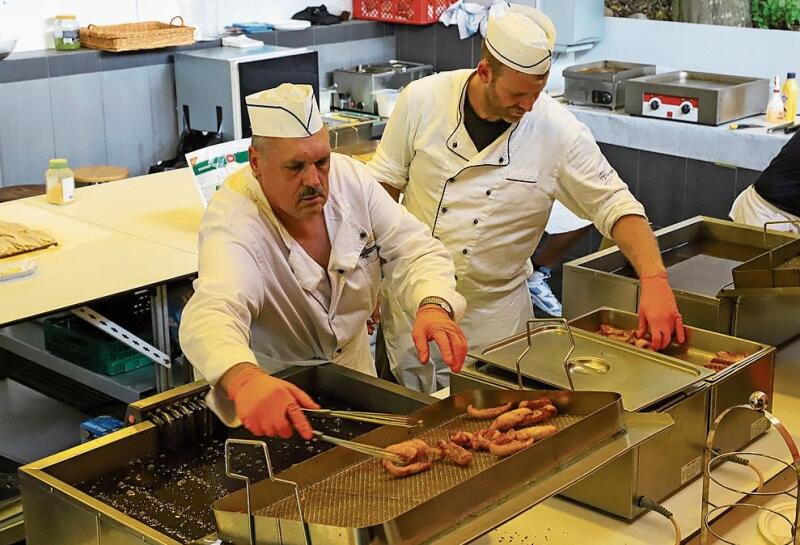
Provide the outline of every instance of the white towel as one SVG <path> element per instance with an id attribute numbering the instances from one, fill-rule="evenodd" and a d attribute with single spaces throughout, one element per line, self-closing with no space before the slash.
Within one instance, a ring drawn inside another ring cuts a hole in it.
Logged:
<path id="1" fill-rule="evenodd" d="M 443 12 L 439 19 L 446 27 L 455 24 L 458 26 L 460 38 L 465 39 L 480 31 L 482 36 L 486 36 L 487 18 L 490 6 L 501 0 L 482 0 L 478 2 L 465 2 L 462 0 L 458 0 Z"/>

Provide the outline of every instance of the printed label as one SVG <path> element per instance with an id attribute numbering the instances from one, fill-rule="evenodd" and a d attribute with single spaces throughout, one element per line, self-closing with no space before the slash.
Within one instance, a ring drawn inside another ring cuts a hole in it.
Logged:
<path id="1" fill-rule="evenodd" d="M 681 474 L 680 481 L 682 485 L 693 479 L 698 476 L 701 472 L 702 462 L 702 456 L 698 456 L 687 463 L 681 468 Z"/>
<path id="2" fill-rule="evenodd" d="M 751 440 L 765 432 L 770 428 L 770 424 L 766 417 L 762 417 L 752 423 L 750 427 L 750 438 Z"/>
<path id="3" fill-rule="evenodd" d="M 73 177 L 62 178 L 62 194 L 64 202 L 69 202 L 75 199 L 75 185 Z"/>
<path id="4" fill-rule="evenodd" d="M 63 43 L 68 44 L 75 44 L 79 42 L 79 30 L 65 30 L 62 37 Z"/>

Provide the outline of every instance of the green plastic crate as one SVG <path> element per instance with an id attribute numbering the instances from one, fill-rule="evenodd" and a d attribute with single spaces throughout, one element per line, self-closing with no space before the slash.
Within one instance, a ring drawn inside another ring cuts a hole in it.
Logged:
<path id="1" fill-rule="evenodd" d="M 152 364 L 150 359 L 73 315 L 46 319 L 44 323 L 44 334 L 45 348 L 51 353 L 87 369 L 107 375 L 115 375 L 140 368 Z M 152 332 L 137 335 L 149 343 L 152 339 Z"/>

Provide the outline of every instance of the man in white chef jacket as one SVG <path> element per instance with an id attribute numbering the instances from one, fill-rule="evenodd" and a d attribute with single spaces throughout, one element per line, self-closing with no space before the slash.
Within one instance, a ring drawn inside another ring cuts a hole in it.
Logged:
<path id="1" fill-rule="evenodd" d="M 459 370 L 466 355 L 467 341 L 456 323 L 465 311 L 465 299 L 455 291 L 453 261 L 443 245 L 431 237 L 428 228 L 390 198 L 359 161 L 332 152 L 310 85 L 284 85 L 246 97 L 253 137 L 249 151 L 249 165 L 229 177 L 211 201 L 202 221 L 199 237 L 199 273 L 194 294 L 184 310 L 180 330 L 181 346 L 189 360 L 212 386 L 208 403 L 228 426 L 241 422 L 256 435 L 290 437 L 293 428 L 308 440 L 313 433 L 300 408 L 318 408 L 311 398 L 294 385 L 267 374 L 279 364 L 314 365 L 329 361 L 368 374 L 375 375 L 365 324 L 375 306 L 382 275 L 392 280 L 399 306 L 416 317 L 409 338 L 423 363 L 429 358 L 428 342 L 433 340 L 455 372 Z"/>
<path id="2" fill-rule="evenodd" d="M 476 69 L 444 72 L 415 81 L 401 93 L 369 169 L 395 198 L 402 192 L 404 205 L 448 248 L 455 262 L 458 291 L 467 298 L 468 310 L 461 324 L 473 349 L 523 330 L 533 313 L 525 281 L 530 272 L 528 259 L 540 239 L 555 199 L 579 216 L 590 219 L 603 235 L 614 239 L 636 269 L 641 282 L 640 330 L 651 332 L 655 348 L 667 346 L 674 331 L 683 342 L 682 323 L 660 254 L 643 208 L 603 156 L 588 129 L 543 90 L 547 82 L 555 38 L 553 22 L 533 7 L 499 4 L 490 13 L 483 57 Z M 428 371 L 415 362 L 406 336 L 412 322 L 387 282 L 382 318 L 389 359 L 396 377 L 408 387 L 426 389 Z M 439 387 L 449 383 L 449 371 L 441 365 L 436 372 Z"/>

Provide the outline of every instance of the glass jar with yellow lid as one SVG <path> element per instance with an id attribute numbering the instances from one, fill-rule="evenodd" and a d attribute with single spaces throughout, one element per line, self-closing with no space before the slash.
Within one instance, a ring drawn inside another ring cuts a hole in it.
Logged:
<path id="1" fill-rule="evenodd" d="M 54 19 L 54 25 L 53 34 L 56 50 L 75 50 L 81 48 L 80 39 L 80 29 L 75 15 L 57 15 Z"/>

